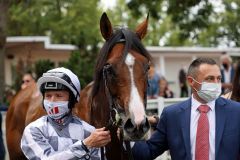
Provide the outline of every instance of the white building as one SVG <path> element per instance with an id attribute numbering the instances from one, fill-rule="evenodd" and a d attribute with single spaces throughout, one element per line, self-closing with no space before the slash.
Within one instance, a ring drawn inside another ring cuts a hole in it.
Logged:
<path id="1" fill-rule="evenodd" d="M 77 47 L 72 45 L 64 44 L 51 44 L 49 37 L 37 36 L 31 36 L 29 37 L 8 37 L 6 45 L 5 70 L 5 81 L 7 85 L 11 85 L 13 81 L 13 77 L 12 66 L 16 65 L 19 59 L 26 61 L 30 57 L 32 63 L 44 59 L 48 59 L 54 62 L 56 67 L 60 63 L 68 60 L 71 52 L 77 49 Z M 217 48 L 211 48 L 189 47 L 160 47 L 151 46 L 147 47 L 148 52 L 149 51 L 153 58 L 157 71 L 161 74 L 169 81 L 170 87 L 173 91 L 177 98 L 179 94 L 178 73 L 181 67 L 184 66 L 188 67 L 188 66 L 192 60 L 198 57 L 210 57 L 214 59 L 219 63 L 219 59 L 222 53 L 227 53 L 232 56 L 236 57 L 240 57 L 240 48 L 227 48 L 223 49 Z"/>
<path id="2" fill-rule="evenodd" d="M 51 44 L 50 39 L 49 37 L 41 36 L 31 36 L 27 37 L 23 36 L 24 37 L 7 37 L 6 46 L 6 51 L 4 64 L 5 70 L 5 81 L 6 85 L 11 85 L 13 82 L 14 73 L 13 70 L 17 68 L 15 67 L 20 59 L 24 62 L 26 63 L 26 61 L 31 60 L 32 65 L 33 64 L 39 60 L 45 60 L 49 59 L 54 63 L 56 67 L 61 62 L 67 61 L 69 58 L 72 51 L 77 49 L 77 47 L 72 45 L 64 44 Z"/>
<path id="3" fill-rule="evenodd" d="M 217 61 L 216 62 L 220 64 L 220 56 L 224 53 L 228 54 L 233 57 L 239 57 L 240 59 L 240 48 L 223 48 L 225 49 L 217 48 L 213 48 L 193 47 L 159 47 L 151 46 L 146 48 L 151 53 L 155 67 L 158 73 L 164 76 L 169 82 L 169 88 L 173 90 L 175 97 L 179 97 L 180 92 L 178 78 L 178 73 L 179 71 L 183 66 L 188 67 L 192 60 L 193 60 L 199 57 L 210 57 Z"/>

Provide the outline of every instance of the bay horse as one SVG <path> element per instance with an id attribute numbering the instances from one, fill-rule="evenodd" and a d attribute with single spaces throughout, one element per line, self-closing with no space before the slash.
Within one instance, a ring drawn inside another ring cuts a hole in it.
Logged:
<path id="1" fill-rule="evenodd" d="M 16 160 L 17 159 L 22 160 L 26 159 L 20 148 L 20 143 L 23 132 L 24 129 L 27 124 L 35 120 L 45 113 L 41 106 L 41 102 L 42 98 L 38 91 L 36 83 L 35 82 L 30 86 L 29 86 L 24 89 L 19 91 L 14 97 L 11 102 L 6 115 L 6 138 L 7 146 L 9 154 L 9 158 L 12 160 Z"/>
<path id="2" fill-rule="evenodd" d="M 122 142 L 117 135 L 117 129 L 121 127 L 123 132 L 122 139 L 125 140 L 142 140 L 147 138 L 150 125 L 145 113 L 148 71 L 151 59 L 150 55 L 144 47 L 141 41 L 146 35 L 148 23 L 148 17 L 140 24 L 139 24 L 134 32 L 126 28 L 113 28 L 105 12 L 100 19 L 100 30 L 105 42 L 98 56 L 95 72 L 94 82 L 91 88 L 91 95 L 88 99 L 88 104 L 91 109 L 90 116 L 90 121 L 93 126 L 98 127 L 108 126 L 110 130 L 112 139 L 110 143 L 105 147 L 107 159 L 113 160 L 128 159 L 122 147 Z M 85 90 L 83 90 L 81 96 L 84 95 Z"/>
<path id="3" fill-rule="evenodd" d="M 113 29 L 110 21 L 108 18 L 106 13 L 103 13 L 100 22 L 100 28 L 102 36 L 106 40 L 98 56 L 94 77 L 94 82 L 91 83 L 81 91 L 80 101 L 74 108 L 73 112 L 82 119 L 88 122 L 97 128 L 105 126 L 110 130 L 112 140 L 106 147 L 106 156 L 108 160 L 121 160 L 128 159 L 127 155 L 122 146 L 123 140 L 142 140 L 147 138 L 148 136 L 150 126 L 145 114 L 146 101 L 147 79 L 148 71 L 151 57 L 144 47 L 141 41 L 146 35 L 148 23 L 148 17 L 138 26 L 134 32 L 126 28 L 119 28 Z M 21 91 L 13 98 L 6 116 L 6 136 L 9 155 L 11 160 L 20 159 L 26 159 L 23 154 L 20 148 L 20 142 L 24 128 L 28 124 L 45 114 L 42 105 L 42 97 L 38 90 L 36 83 L 32 86 L 30 86 Z M 122 127 L 122 133 L 120 139 L 117 135 L 117 129 Z"/>

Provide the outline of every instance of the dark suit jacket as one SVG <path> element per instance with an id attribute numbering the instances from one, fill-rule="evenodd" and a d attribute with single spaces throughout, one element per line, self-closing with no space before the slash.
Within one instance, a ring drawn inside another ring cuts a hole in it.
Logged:
<path id="1" fill-rule="evenodd" d="M 155 158 L 167 150 L 170 150 L 172 160 L 191 160 L 190 131 L 191 98 L 181 103 L 177 104 L 164 108 L 162 113 L 156 130 L 148 141 L 142 141 L 136 142 L 132 149 L 135 160 L 151 160 Z M 216 160 L 237 160 L 238 158 L 240 147 L 240 103 L 225 99 L 220 97 L 216 101 L 215 107 L 216 119 L 216 126 L 215 149 L 215 156 Z"/>

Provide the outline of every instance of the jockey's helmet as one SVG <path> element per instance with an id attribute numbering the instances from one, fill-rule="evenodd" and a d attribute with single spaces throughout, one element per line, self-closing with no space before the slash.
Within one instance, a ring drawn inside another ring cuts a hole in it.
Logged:
<path id="1" fill-rule="evenodd" d="M 71 71 L 70 70 L 63 67 L 58 68 L 52 69 L 43 74 L 42 77 L 39 78 L 37 82 L 39 88 L 42 94 L 44 95 L 45 91 L 48 90 L 68 90 L 70 94 L 69 100 L 71 104 L 71 106 L 72 108 L 74 104 L 79 101 L 80 95 L 80 88 L 81 88 L 79 80 L 77 76 Z"/>

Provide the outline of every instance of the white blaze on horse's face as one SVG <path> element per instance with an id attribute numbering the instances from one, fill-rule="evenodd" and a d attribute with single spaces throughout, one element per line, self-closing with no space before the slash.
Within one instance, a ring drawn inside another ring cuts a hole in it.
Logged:
<path id="1" fill-rule="evenodd" d="M 129 105 L 129 110 L 130 116 L 132 123 L 135 123 L 138 127 L 144 119 L 145 117 L 145 113 L 143 101 L 141 98 L 137 88 L 135 84 L 135 82 L 133 72 L 133 68 L 135 61 L 135 59 L 130 52 L 127 56 L 125 62 L 128 67 L 130 75 L 131 82 L 130 97 L 128 107 Z"/>

